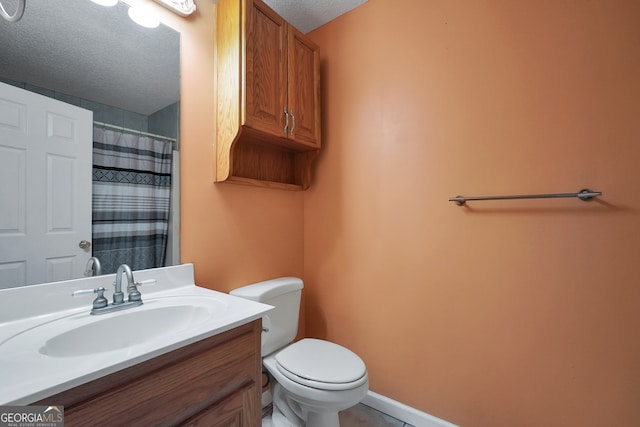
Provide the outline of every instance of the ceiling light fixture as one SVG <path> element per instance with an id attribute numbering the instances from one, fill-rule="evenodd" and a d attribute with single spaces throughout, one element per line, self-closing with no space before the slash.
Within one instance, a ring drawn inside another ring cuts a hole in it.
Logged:
<path id="1" fill-rule="evenodd" d="M 10 22 L 15 22 L 19 21 L 22 17 L 24 13 L 25 6 L 26 0 L 19 0 L 17 6 L 15 13 L 11 15 L 5 9 L 1 1 L 0 2 L 0 16 L 6 20 Z"/>
<path id="2" fill-rule="evenodd" d="M 128 12 L 129 17 L 135 22 L 140 25 L 147 28 L 154 28 L 158 27 L 160 23 L 158 19 L 155 18 L 153 14 L 146 8 L 138 6 L 130 6 Z"/>
<path id="3" fill-rule="evenodd" d="M 118 2 L 120 0 L 90 0 L 97 4 L 104 6 L 115 6 Z"/>
<path id="4" fill-rule="evenodd" d="M 187 16 L 191 14 L 196 10 L 196 6 L 193 0 L 154 0 L 157 2 L 168 8 L 178 14 L 182 16 Z"/>

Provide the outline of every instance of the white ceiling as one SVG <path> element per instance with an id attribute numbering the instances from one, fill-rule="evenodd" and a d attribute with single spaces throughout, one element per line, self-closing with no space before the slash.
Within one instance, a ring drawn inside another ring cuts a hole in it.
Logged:
<path id="1" fill-rule="evenodd" d="M 304 34 L 315 29 L 345 13 L 365 3 L 368 0 L 262 0 L 287 21 Z"/>

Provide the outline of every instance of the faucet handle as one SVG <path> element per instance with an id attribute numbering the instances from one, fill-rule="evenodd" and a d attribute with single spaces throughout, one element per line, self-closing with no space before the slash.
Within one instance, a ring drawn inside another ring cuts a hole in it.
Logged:
<path id="1" fill-rule="evenodd" d="M 103 287 L 97 287 L 99 288 L 92 289 L 78 290 L 73 292 L 72 295 L 74 297 L 88 294 L 92 294 L 97 293 L 98 295 L 93 302 L 93 308 L 100 308 L 105 307 L 109 304 L 107 300 L 104 296 L 104 292 L 107 290 Z"/>
<path id="2" fill-rule="evenodd" d="M 127 289 L 128 295 L 128 299 L 130 302 L 141 301 L 141 293 L 136 289 L 140 286 L 152 286 L 157 283 L 156 279 L 149 279 L 138 282 L 134 282 L 130 284 Z"/>
<path id="3" fill-rule="evenodd" d="M 137 290 L 139 286 L 151 286 L 156 284 L 156 279 L 150 279 L 137 282 L 133 282 L 129 284 L 127 288 L 128 298 L 128 302 L 134 302 L 141 301 L 142 297 L 141 293 Z"/>
<path id="4" fill-rule="evenodd" d="M 91 289 L 77 290 L 71 293 L 73 297 L 89 294 L 92 294 L 102 292 L 103 294 L 106 290 L 106 289 L 102 287 L 98 287 L 100 288 Z"/>

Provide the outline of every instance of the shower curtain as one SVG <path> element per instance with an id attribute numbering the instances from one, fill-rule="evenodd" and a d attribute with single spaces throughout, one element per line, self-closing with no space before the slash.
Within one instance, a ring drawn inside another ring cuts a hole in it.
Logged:
<path id="1" fill-rule="evenodd" d="M 115 273 L 119 265 L 125 263 L 135 270 L 159 267 L 164 266 L 164 262 L 167 243 L 171 184 L 172 142 L 103 128 L 94 126 L 92 226 L 93 255 L 100 260 L 103 274 Z"/>

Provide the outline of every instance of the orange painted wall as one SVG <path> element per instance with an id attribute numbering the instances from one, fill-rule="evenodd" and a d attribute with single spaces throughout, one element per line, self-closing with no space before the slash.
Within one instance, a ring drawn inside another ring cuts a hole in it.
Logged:
<path id="1" fill-rule="evenodd" d="M 366 4 L 311 33 L 323 56 L 323 149 L 312 188 L 304 194 L 304 270 L 307 304 L 306 335 L 329 339 L 349 347 L 363 357 L 369 369 L 371 390 L 465 427 L 638 425 L 640 388 L 640 286 L 637 267 L 640 257 L 640 5 L 636 0 L 539 0 L 513 1 L 369 0 Z M 578 191 L 585 187 L 604 192 L 603 198 L 586 203 L 575 199 L 471 203 L 461 208 L 446 200 L 454 195 L 516 194 Z"/>
<path id="2" fill-rule="evenodd" d="M 195 264 L 196 284 L 224 292 L 250 283 L 285 275 L 302 275 L 303 227 L 303 197 L 301 193 L 278 191 L 214 183 L 215 151 L 215 90 L 214 85 L 215 59 L 215 5 L 213 1 L 197 1 L 197 13 L 186 19 L 172 14 L 160 6 L 153 5 L 163 15 L 163 21 L 181 33 L 181 226 L 180 234 L 181 262 Z"/>

